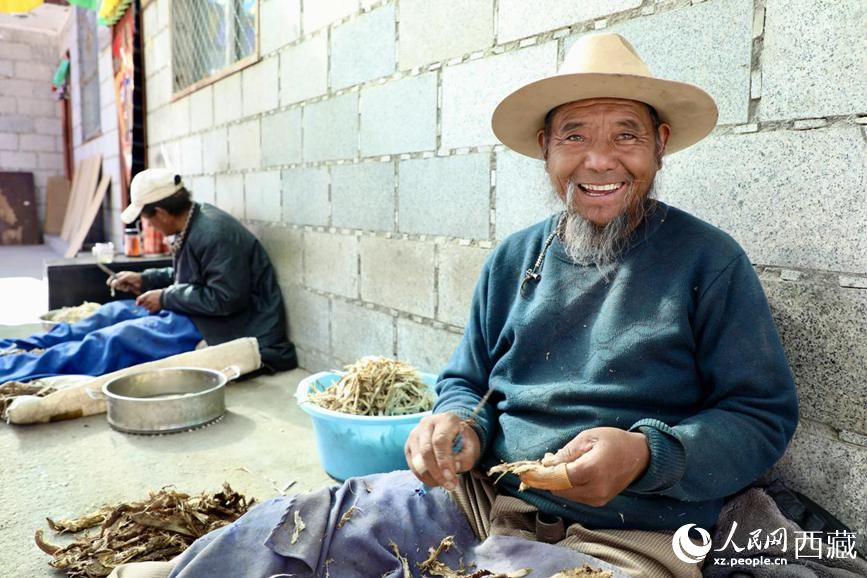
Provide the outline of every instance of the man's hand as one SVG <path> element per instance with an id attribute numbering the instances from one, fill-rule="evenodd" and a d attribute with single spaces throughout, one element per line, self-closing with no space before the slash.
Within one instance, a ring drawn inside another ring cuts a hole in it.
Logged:
<path id="1" fill-rule="evenodd" d="M 140 273 L 127 271 L 123 271 L 108 279 L 107 284 L 114 289 L 120 291 L 132 293 L 136 295 L 141 295 L 142 277 Z"/>
<path id="2" fill-rule="evenodd" d="M 573 487 L 568 490 L 551 492 L 557 496 L 596 507 L 602 507 L 625 489 L 645 471 L 650 459 L 649 449 L 645 435 L 610 427 L 599 427 L 583 431 L 555 454 L 542 459 L 543 466 L 553 466 L 566 462 L 568 476 Z"/>
<path id="3" fill-rule="evenodd" d="M 162 290 L 160 289 L 148 291 L 140 295 L 136 300 L 136 304 L 145 308 L 151 313 L 158 313 L 161 309 L 161 299 Z"/>
<path id="4" fill-rule="evenodd" d="M 408 465 L 416 477 L 429 486 L 443 486 L 450 491 L 456 487 L 457 481 L 456 474 L 469 471 L 479 459 L 481 450 L 479 438 L 475 431 L 454 414 L 444 413 L 425 417 L 411 432 L 405 446 L 405 453 Z M 452 453 L 456 437 L 460 433 L 462 437 L 461 451 L 457 454 Z"/>

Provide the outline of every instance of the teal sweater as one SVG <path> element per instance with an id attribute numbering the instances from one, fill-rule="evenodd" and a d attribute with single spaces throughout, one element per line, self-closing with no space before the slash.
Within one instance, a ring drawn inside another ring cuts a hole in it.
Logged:
<path id="1" fill-rule="evenodd" d="M 583 430 L 606 425 L 646 434 L 651 455 L 646 473 L 604 507 L 592 507 L 534 490 L 518 493 L 516 476 L 505 476 L 499 487 L 540 508 L 591 528 L 674 529 L 691 522 L 707 529 L 714 525 L 725 498 L 755 481 L 781 457 L 797 425 L 798 407 L 793 379 L 760 282 L 742 248 L 727 234 L 675 208 L 660 203 L 654 213 L 632 236 L 631 245 L 605 280 L 595 266 L 580 267 L 569 260 L 558 239 L 551 244 L 538 282 L 529 282 L 522 297 L 520 287 L 525 271 L 531 268 L 556 222 L 556 216 L 506 238 L 487 258 L 475 291 L 464 337 L 438 381 L 435 413 L 452 412 L 465 419 L 489 387 L 495 391 L 475 422 L 483 446 L 482 467 L 506 461 L 537 459 L 558 449 Z"/>

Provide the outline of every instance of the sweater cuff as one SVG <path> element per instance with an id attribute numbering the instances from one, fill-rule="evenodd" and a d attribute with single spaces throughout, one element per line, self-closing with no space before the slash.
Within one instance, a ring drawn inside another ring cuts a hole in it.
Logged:
<path id="1" fill-rule="evenodd" d="M 445 408 L 435 413 L 452 413 L 462 420 L 468 420 L 472 417 L 473 421 L 470 426 L 478 436 L 480 444 L 480 458 L 486 454 L 489 438 L 485 424 L 485 418 L 480 414 L 484 413 L 484 409 L 477 415 L 473 417 L 473 410 L 464 408 Z"/>
<path id="2" fill-rule="evenodd" d="M 638 431 L 646 436 L 650 452 L 650 461 L 644 474 L 630 485 L 627 489 L 635 493 L 654 494 L 659 493 L 669 489 L 681 480 L 685 472 L 686 464 L 685 448 L 676 437 L 672 428 L 660 420 L 652 419 L 641 419 L 628 430 L 632 432 Z"/>

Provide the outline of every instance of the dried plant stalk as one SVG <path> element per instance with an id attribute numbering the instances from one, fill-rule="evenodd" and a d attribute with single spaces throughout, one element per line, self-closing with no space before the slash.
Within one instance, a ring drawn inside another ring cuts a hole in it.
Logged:
<path id="1" fill-rule="evenodd" d="M 497 481 L 506 474 L 511 473 L 519 476 L 521 480 L 519 491 L 523 491 L 530 487 L 545 490 L 565 490 L 572 487 L 567 471 L 566 464 L 562 463 L 555 466 L 545 467 L 540 460 L 526 460 L 501 464 L 488 469 L 488 476 L 499 475 Z"/>
<path id="2" fill-rule="evenodd" d="M 381 416 L 403 415 L 423 412 L 431 409 L 433 405 L 433 398 L 427 385 L 423 383 L 417 371 L 408 364 L 390 358 L 369 356 L 361 359 L 355 363 L 346 367 L 347 373 L 341 380 L 322 391 L 312 391 L 308 393 L 308 400 L 326 409 L 354 415 Z"/>
<path id="3" fill-rule="evenodd" d="M 585 563 L 581 568 L 568 569 L 560 572 L 550 578 L 612 578 L 613 574 L 611 571 L 595 569 Z"/>
<path id="4" fill-rule="evenodd" d="M 49 527 L 60 533 L 75 533 L 100 525 L 99 533 L 82 535 L 64 548 L 45 542 L 42 530 L 37 530 L 35 538 L 38 547 L 54 558 L 48 564 L 65 571 L 69 577 L 107 577 L 115 567 L 128 562 L 159 561 L 170 560 L 185 550 L 199 537 L 234 521 L 246 512 L 253 502 L 224 484 L 221 492 L 192 497 L 165 487 L 158 492 L 150 492 L 146 500 L 105 507 L 76 519 L 48 520 Z"/>

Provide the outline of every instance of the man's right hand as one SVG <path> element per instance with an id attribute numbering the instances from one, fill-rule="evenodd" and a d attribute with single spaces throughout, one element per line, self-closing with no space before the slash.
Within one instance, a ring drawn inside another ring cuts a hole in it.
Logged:
<path id="1" fill-rule="evenodd" d="M 430 486 L 442 486 L 451 492 L 456 487 L 457 479 L 456 474 L 468 471 L 475 465 L 480 456 L 480 441 L 475 431 L 453 413 L 442 413 L 425 417 L 411 432 L 405 446 L 405 454 L 409 468 L 419 480 Z M 457 435 L 462 434 L 462 444 L 460 453 L 453 454 L 453 449 Z"/>
<path id="2" fill-rule="evenodd" d="M 142 275 L 139 273 L 127 271 L 122 271 L 107 281 L 107 285 L 118 291 L 132 293 L 136 295 L 140 295 L 142 291 Z"/>

